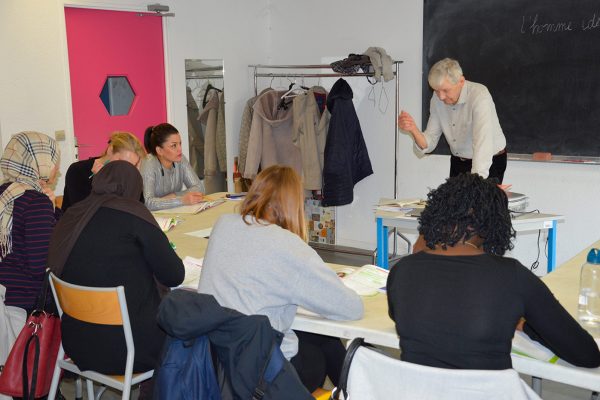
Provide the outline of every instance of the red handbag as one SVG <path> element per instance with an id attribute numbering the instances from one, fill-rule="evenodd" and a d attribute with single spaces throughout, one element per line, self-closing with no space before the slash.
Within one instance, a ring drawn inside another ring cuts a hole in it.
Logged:
<path id="1" fill-rule="evenodd" d="M 48 395 L 61 340 L 60 327 L 60 318 L 44 311 L 34 311 L 28 318 L 24 326 L 11 350 L 4 366 L 0 372 L 0 393 L 29 400 Z M 46 299 L 48 276 L 46 280 L 42 294 L 41 299 Z"/>

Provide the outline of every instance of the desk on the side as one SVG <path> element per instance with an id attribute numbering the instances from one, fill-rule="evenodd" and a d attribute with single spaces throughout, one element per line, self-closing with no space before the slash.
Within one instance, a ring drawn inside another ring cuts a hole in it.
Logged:
<path id="1" fill-rule="evenodd" d="M 388 239 L 388 227 L 395 228 L 404 233 L 418 234 L 418 221 L 416 217 L 410 217 L 400 213 L 378 211 L 375 215 L 377 224 L 377 265 L 387 269 L 389 268 L 387 255 L 389 254 Z M 546 229 L 548 230 L 548 262 L 547 271 L 550 272 L 554 270 L 556 265 L 556 230 L 558 221 L 563 221 L 564 217 L 560 215 L 536 213 L 529 213 L 512 219 L 513 227 L 517 232 L 532 231 Z"/>

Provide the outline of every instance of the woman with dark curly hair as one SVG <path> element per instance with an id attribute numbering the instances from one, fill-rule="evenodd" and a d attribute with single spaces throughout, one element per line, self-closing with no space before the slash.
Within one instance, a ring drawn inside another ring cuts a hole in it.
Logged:
<path id="1" fill-rule="evenodd" d="M 403 258 L 393 268 L 388 279 L 387 289 L 390 317 L 396 322 L 396 329 L 400 337 L 401 360 L 441 368 L 497 370 L 511 368 L 511 342 L 516 329 L 522 330 L 530 337 L 546 346 L 561 358 L 577 366 L 593 368 L 600 366 L 600 353 L 594 340 L 562 307 L 542 281 L 515 259 L 501 256 L 512 247 L 511 239 L 515 236 L 509 213 L 507 196 L 495 184 L 475 174 L 462 174 L 448 180 L 428 194 L 428 203 L 419 220 L 421 251 Z"/>

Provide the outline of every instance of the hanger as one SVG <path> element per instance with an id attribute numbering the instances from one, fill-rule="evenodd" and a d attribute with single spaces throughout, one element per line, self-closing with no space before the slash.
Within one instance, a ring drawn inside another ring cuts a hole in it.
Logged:
<path id="1" fill-rule="evenodd" d="M 292 82 L 289 87 L 289 90 L 282 95 L 281 98 L 284 99 L 295 97 L 306 93 L 309 89 L 309 88 L 304 86 L 298 85 L 294 82 Z"/>
<path id="2" fill-rule="evenodd" d="M 223 92 L 223 90 L 215 87 L 209 82 L 206 88 L 202 102 L 203 108 L 205 107 L 208 102 L 207 99 L 207 97 L 210 91 L 213 90 L 220 92 Z"/>

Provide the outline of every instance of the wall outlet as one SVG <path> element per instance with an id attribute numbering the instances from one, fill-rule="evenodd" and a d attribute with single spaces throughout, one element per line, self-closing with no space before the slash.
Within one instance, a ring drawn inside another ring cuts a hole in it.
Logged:
<path id="1" fill-rule="evenodd" d="M 65 131 L 63 130 L 59 130 L 55 131 L 55 137 L 56 141 L 65 141 L 66 139 Z"/>

